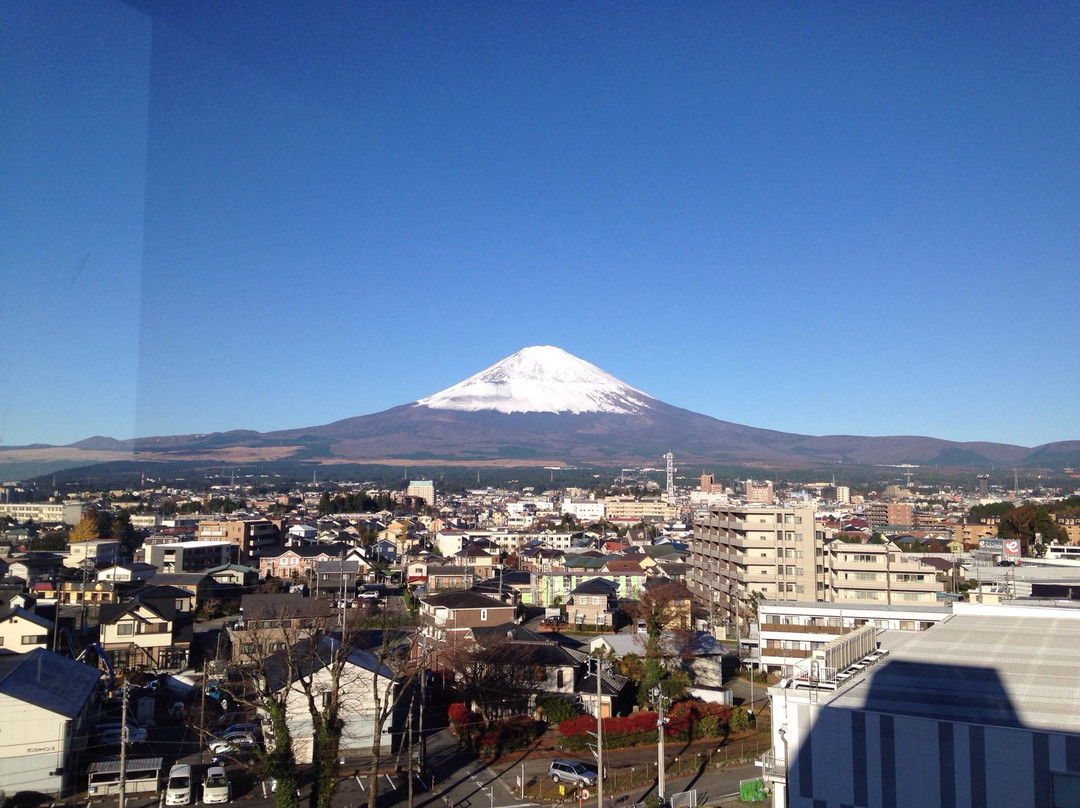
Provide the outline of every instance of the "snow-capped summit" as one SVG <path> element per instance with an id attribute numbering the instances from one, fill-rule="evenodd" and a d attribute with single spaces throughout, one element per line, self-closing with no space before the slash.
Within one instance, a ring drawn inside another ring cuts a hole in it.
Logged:
<path id="1" fill-rule="evenodd" d="M 552 345 L 527 347 L 455 385 L 418 401 L 414 405 L 443 410 L 476 411 L 490 410 L 509 414 L 533 412 L 635 414 L 651 408 L 651 397 L 617 379 L 594 365 Z"/>

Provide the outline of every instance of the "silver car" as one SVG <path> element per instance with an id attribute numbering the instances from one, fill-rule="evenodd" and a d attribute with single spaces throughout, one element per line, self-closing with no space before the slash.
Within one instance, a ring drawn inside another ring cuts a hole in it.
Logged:
<path id="1" fill-rule="evenodd" d="M 587 765 L 577 761 L 567 760 L 553 760 L 549 767 L 549 775 L 554 782 L 591 787 L 597 782 L 597 772 Z"/>

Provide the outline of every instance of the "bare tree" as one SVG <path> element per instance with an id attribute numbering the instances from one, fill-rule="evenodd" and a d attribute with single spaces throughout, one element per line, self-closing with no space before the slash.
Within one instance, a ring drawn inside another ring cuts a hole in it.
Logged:
<path id="1" fill-rule="evenodd" d="M 502 704 L 516 705 L 526 702 L 544 679 L 543 667 L 537 663 L 537 648 L 527 643 L 515 642 L 503 634 L 494 637 L 484 638 L 483 642 L 461 643 L 449 648 L 442 657 L 455 674 L 455 684 L 465 700 L 472 703 L 486 721 L 492 721 Z"/>

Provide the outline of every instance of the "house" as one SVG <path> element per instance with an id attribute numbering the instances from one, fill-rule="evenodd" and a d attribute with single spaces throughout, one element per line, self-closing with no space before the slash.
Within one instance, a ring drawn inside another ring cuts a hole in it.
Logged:
<path id="1" fill-rule="evenodd" d="M 454 591 L 427 595 L 420 602 L 420 633 L 437 645 L 455 645 L 463 641 L 467 632 L 472 628 L 505 624 L 516 620 L 516 606 L 505 604 L 494 598 L 470 591 Z"/>
<path id="2" fill-rule="evenodd" d="M 193 573 L 159 573 L 155 575 L 142 587 L 133 591 L 141 591 L 146 587 L 167 587 L 183 591 L 190 601 L 191 607 L 195 608 L 216 596 L 216 586 L 214 581 L 206 572 L 195 572 Z"/>
<path id="3" fill-rule="evenodd" d="M 352 549 L 349 544 L 340 543 L 299 547 L 282 547 L 264 548 L 259 561 L 259 573 L 261 578 L 272 577 L 296 580 L 310 577 L 316 562 L 334 560 L 342 557 Z"/>
<path id="4" fill-rule="evenodd" d="M 522 714 L 535 704 L 535 698 L 539 695 L 559 695 L 574 700 L 586 655 L 579 651 L 569 649 L 549 638 L 513 623 L 505 623 L 497 626 L 473 627 L 466 632 L 464 640 L 485 648 L 503 648 L 507 656 L 532 669 L 535 680 L 531 693 L 523 697 L 525 703 L 516 703 L 512 698 L 503 705 L 503 712 Z"/>
<path id="5" fill-rule="evenodd" d="M 8 575 L 25 581 L 29 587 L 40 582 L 51 583 L 59 579 L 63 565 L 61 556 L 53 553 L 43 552 L 29 552 L 17 557 L 10 558 L 8 568 Z"/>
<path id="6" fill-rule="evenodd" d="M 144 668 L 160 672 L 179 671 L 188 666 L 192 639 L 192 624 L 189 615 L 177 609 L 174 600 L 164 597 L 155 599 L 151 595 L 146 602 L 135 600 L 120 604 L 105 604 L 100 609 L 100 642 L 116 671 Z"/>
<path id="7" fill-rule="evenodd" d="M 215 587 L 215 593 L 220 593 L 221 588 L 238 588 L 254 586 L 258 581 L 258 570 L 252 567 L 240 564 L 228 564 L 206 570 L 206 575 L 213 580 Z"/>
<path id="8" fill-rule="evenodd" d="M 0 787 L 12 794 L 17 791 L 46 793 L 60 797 L 72 792 L 76 782 L 79 755 L 85 747 L 98 709 L 96 698 L 100 670 L 39 648 L 31 653 L 0 657 L 0 713 L 3 717 L 4 742 L 0 746 Z"/>
<path id="9" fill-rule="evenodd" d="M 427 583 L 429 591 L 454 590 L 462 590 L 471 588 L 477 580 L 472 567 L 466 567 L 451 565 L 429 565 L 427 571 Z"/>
<path id="10" fill-rule="evenodd" d="M 369 554 L 372 559 L 376 559 L 386 564 L 391 565 L 396 564 L 399 554 L 399 544 L 393 537 L 380 538 L 369 547 Z"/>
<path id="11" fill-rule="evenodd" d="M 91 605 L 95 607 L 103 603 L 116 603 L 119 599 L 119 595 L 116 585 L 110 581 L 64 581 L 59 592 L 59 604 L 64 605 Z"/>
<path id="12" fill-rule="evenodd" d="M 335 654 L 341 652 L 340 641 L 326 636 L 301 640 L 265 659 L 264 668 L 269 686 L 275 691 L 289 689 L 285 700 L 286 717 L 293 743 L 293 749 L 297 763 L 310 763 L 313 757 L 314 731 L 307 694 L 300 683 L 301 677 L 310 683 L 310 687 L 319 707 L 323 707 L 333 690 L 331 667 Z M 368 753 L 372 749 L 376 724 L 376 712 L 373 694 L 375 688 L 392 703 L 398 685 L 395 673 L 385 665 L 380 665 L 376 654 L 368 650 L 356 649 L 349 652 L 339 679 L 339 718 L 343 726 L 339 749 L 342 754 Z M 378 740 L 385 752 L 391 751 L 393 736 L 406 726 L 404 704 L 384 724 Z M 290 667 L 294 673 L 291 681 L 285 681 Z M 292 666 L 287 665 L 286 653 L 292 654 Z"/>
<path id="13" fill-rule="evenodd" d="M 326 599 L 306 598 L 301 595 L 289 593 L 285 594 L 246 594 L 241 601 L 241 619 L 228 630 L 232 651 L 232 659 L 236 662 L 248 662 L 262 659 L 270 653 L 282 650 L 300 639 L 307 638 L 314 629 L 322 629 L 329 625 L 333 617 L 331 605 Z"/>
<path id="14" fill-rule="evenodd" d="M 589 628 L 597 630 L 606 630 L 613 629 L 618 606 L 616 594 L 617 590 L 615 585 L 603 578 L 590 578 L 572 590 L 566 604 L 566 612 L 568 621 L 577 628 Z"/>
<path id="15" fill-rule="evenodd" d="M 359 562 L 354 560 L 337 560 L 316 562 L 312 576 L 312 588 L 313 596 L 317 598 L 327 598 L 333 600 L 352 600 L 356 597 L 360 567 Z"/>
<path id="16" fill-rule="evenodd" d="M 54 626 L 52 621 L 17 606 L 11 613 L 0 619 L 0 654 L 25 654 L 37 649 L 48 649 Z"/>
<path id="17" fill-rule="evenodd" d="M 469 544 L 451 557 L 451 564 L 458 566 L 471 567 L 476 575 L 482 579 L 492 578 L 494 570 L 496 557 L 491 555 L 487 550 L 475 544 Z"/>
<path id="18" fill-rule="evenodd" d="M 116 583 L 128 583 L 143 582 L 147 580 L 158 572 L 157 568 L 144 562 L 134 562 L 126 564 L 119 564 L 97 571 L 97 581 L 110 581 Z"/>
<path id="19" fill-rule="evenodd" d="M 99 539 L 90 541 L 70 543 L 67 557 L 63 559 L 63 565 L 70 569 L 78 569 L 86 562 L 94 567 L 110 565 L 118 563 L 122 548 L 120 541 L 109 539 Z"/>

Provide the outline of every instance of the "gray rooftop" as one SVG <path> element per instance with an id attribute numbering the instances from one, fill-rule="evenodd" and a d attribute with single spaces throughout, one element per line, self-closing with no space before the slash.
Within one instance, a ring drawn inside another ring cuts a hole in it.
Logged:
<path id="1" fill-rule="evenodd" d="M 100 670 L 43 649 L 38 649 L 28 654 L 9 657 L 0 660 L 0 694 L 28 703 L 70 718 L 75 717 L 91 697 L 98 681 L 102 674 Z"/>
<path id="2" fill-rule="evenodd" d="M 1080 713 L 1071 708 L 1080 701 L 1080 667 L 1076 663 L 1076 650 L 1080 645 L 1080 618 L 1057 615 L 1040 615 L 1034 608 L 1031 615 L 1014 612 L 957 614 L 925 631 L 909 636 L 906 642 L 892 649 L 889 656 L 836 694 L 829 705 L 852 709 L 1001 726 L 1021 726 L 1080 733 Z"/>

